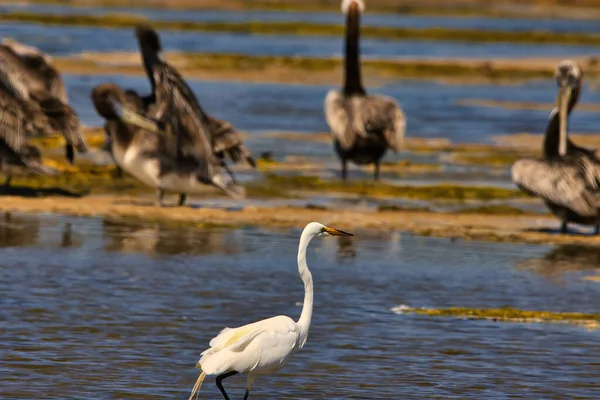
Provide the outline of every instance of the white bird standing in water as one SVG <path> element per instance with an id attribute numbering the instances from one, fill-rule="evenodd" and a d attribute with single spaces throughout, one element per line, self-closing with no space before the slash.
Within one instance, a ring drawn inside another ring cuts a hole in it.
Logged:
<path id="1" fill-rule="evenodd" d="M 282 315 L 266 319 L 236 328 L 225 328 L 214 338 L 209 343 L 210 348 L 203 352 L 196 366 L 202 371 L 190 395 L 191 400 L 198 391 L 206 375 L 216 375 L 216 384 L 225 399 L 230 400 L 222 384 L 222 380 L 240 373 L 248 374 L 244 400 L 247 400 L 254 381 L 258 375 L 270 374 L 275 372 L 287 364 L 295 353 L 303 347 L 306 341 L 311 322 L 313 306 L 313 279 L 306 262 L 306 251 L 309 243 L 316 236 L 353 236 L 352 234 L 328 227 L 316 222 L 311 222 L 304 229 L 300 239 L 297 259 L 299 273 L 305 288 L 305 295 L 301 315 L 297 322 L 287 316 Z"/>

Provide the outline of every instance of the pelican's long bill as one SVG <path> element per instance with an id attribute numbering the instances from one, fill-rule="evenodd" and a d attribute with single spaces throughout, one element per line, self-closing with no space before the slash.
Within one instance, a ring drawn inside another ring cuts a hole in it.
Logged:
<path id="1" fill-rule="evenodd" d="M 118 101 L 113 101 L 113 104 L 118 115 L 122 118 L 124 122 L 152 132 L 161 134 L 162 133 L 155 122 L 151 120 L 140 115 L 133 111 L 128 109 L 127 107 L 123 107 Z"/>
<path id="2" fill-rule="evenodd" d="M 351 233 L 350 233 L 338 230 L 334 228 L 326 227 L 324 227 L 324 232 L 328 233 L 329 235 L 336 236 L 355 236 Z"/>
<path id="3" fill-rule="evenodd" d="M 572 89 L 571 85 L 568 81 L 560 85 L 558 99 L 559 121 L 559 147 L 558 152 L 561 157 L 565 156 L 567 152 L 567 126 L 568 122 L 567 118 L 568 108 L 568 104 L 570 100 Z"/>

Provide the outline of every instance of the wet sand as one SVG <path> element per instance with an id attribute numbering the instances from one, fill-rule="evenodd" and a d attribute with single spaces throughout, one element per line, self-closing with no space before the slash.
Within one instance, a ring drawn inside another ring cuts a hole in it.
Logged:
<path id="1" fill-rule="evenodd" d="M 304 226 L 309 221 L 315 220 L 345 229 L 359 231 L 383 231 L 398 230 L 420 235 L 457 239 L 502 242 L 517 242 L 537 244 L 563 244 L 600 245 L 600 238 L 586 234 L 557 235 L 558 222 L 554 218 L 542 216 L 523 216 L 434 213 L 428 212 L 396 211 L 378 212 L 353 209 L 341 210 L 327 210 L 311 208 L 281 207 L 257 207 L 251 206 L 238 210 L 208 208 L 166 207 L 160 208 L 152 206 L 150 202 L 131 197 L 115 196 L 89 197 L 81 199 L 52 197 L 37 199 L 7 196 L 2 198 L 0 210 L 5 212 L 48 213 L 107 218 L 138 219 L 196 225 L 203 227 L 237 227 L 246 225 L 283 228 Z"/>
<path id="2" fill-rule="evenodd" d="M 343 77 L 342 62 L 337 58 L 321 58 L 249 56 L 237 54 L 212 54 L 167 52 L 166 59 L 180 70 L 186 78 L 204 80 L 220 80 L 263 83 L 316 84 L 325 84 L 329 85 L 333 82 L 341 82 Z M 393 80 L 408 79 L 424 79 L 457 84 L 479 84 L 486 83 L 519 84 L 527 80 L 551 78 L 555 67 L 563 58 L 535 58 L 514 59 L 468 59 L 446 60 L 414 59 L 381 60 L 373 59 L 364 60 L 363 65 L 366 84 L 370 86 L 377 86 Z M 65 74 L 84 75 L 118 75 L 143 76 L 145 72 L 142 68 L 139 53 L 131 52 L 101 53 L 87 52 L 76 56 L 55 58 L 56 67 Z M 586 57 L 572 58 L 585 68 L 586 76 L 597 76 L 600 72 L 599 66 L 594 63 L 594 58 Z"/>

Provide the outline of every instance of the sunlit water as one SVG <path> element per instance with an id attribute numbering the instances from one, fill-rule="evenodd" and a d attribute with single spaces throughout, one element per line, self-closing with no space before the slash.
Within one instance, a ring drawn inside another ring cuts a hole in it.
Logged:
<path id="1" fill-rule="evenodd" d="M 6 5 L 0 6 L 0 11 L 20 11 L 69 15 L 102 15 L 123 13 L 140 15 L 153 20 L 211 22 L 251 22 L 255 21 L 270 22 L 301 22 L 308 21 L 312 23 L 333 24 L 340 24 L 344 22 L 342 13 L 325 12 L 311 13 L 303 12 L 208 10 L 197 11 L 193 10 L 149 9 L 76 7 L 36 4 L 34 5 Z M 440 27 L 456 29 L 496 30 L 513 31 L 526 31 L 539 30 L 555 32 L 569 32 L 596 33 L 600 32 L 600 28 L 595 21 L 588 21 L 552 19 L 504 18 L 424 16 L 391 14 L 378 14 L 367 11 L 362 17 L 362 23 L 366 26 L 383 26 L 421 28 Z"/>
<path id="2" fill-rule="evenodd" d="M 343 48 L 343 37 L 327 36 L 256 35 L 236 33 L 214 33 L 171 31 L 161 31 L 161 37 L 164 47 L 170 51 L 233 53 L 252 55 L 268 55 L 322 57 L 341 56 Z M 364 57 L 389 58 L 475 58 L 560 57 L 596 55 L 599 48 L 592 46 L 539 45 L 500 43 L 475 43 L 440 41 L 391 41 L 366 38 L 361 39 L 361 52 Z M 92 27 L 49 26 L 21 23 L 2 23 L 0 27 L 0 37 L 9 36 L 42 49 L 52 54 L 63 55 L 76 54 L 85 51 L 105 52 L 126 51 L 137 51 L 138 47 L 131 29 L 115 29 Z"/>
<path id="3" fill-rule="evenodd" d="M 398 100 L 407 116 L 407 136 L 418 137 L 443 137 L 460 142 L 486 142 L 494 135 L 522 132 L 543 133 L 556 95 L 556 83 L 552 80 L 541 80 L 518 86 L 478 85 L 448 85 L 422 81 L 395 82 L 370 90 L 374 93 L 379 93 L 391 96 Z M 269 131 L 308 132 L 326 132 L 327 128 L 323 112 L 323 103 L 328 90 L 340 86 L 337 81 L 330 86 L 265 84 L 225 82 L 189 81 L 190 85 L 207 111 L 220 118 L 226 119 L 239 128 L 254 133 Z M 66 83 L 70 98 L 84 124 L 98 126 L 102 123 L 91 103 L 89 94 L 94 86 L 102 82 L 112 81 L 123 87 L 136 89 L 143 94 L 151 90 L 146 77 L 106 76 L 66 76 Z M 548 111 L 518 110 L 462 104 L 458 102 L 467 99 L 479 99 L 512 102 L 548 103 Z M 575 110 L 570 120 L 570 129 L 574 132 L 597 132 L 600 122 L 600 114 Z M 298 154 L 298 149 L 302 148 L 315 154 L 324 153 L 323 147 L 312 143 L 296 143 L 291 147 L 280 146 L 288 153 Z M 600 92 L 584 89 L 582 102 L 600 102 Z M 272 150 L 271 143 L 263 140 L 261 146 L 266 146 L 265 150 Z"/>
<path id="4" fill-rule="evenodd" d="M 281 313 L 297 319 L 303 294 L 295 263 L 299 229 L 272 231 L 258 229 L 216 230 L 113 223 L 96 219 L 8 216 L 0 218 L 0 375 L 0 392 L 3 398 L 87 399 L 128 398 L 142 399 L 185 398 L 197 375 L 193 367 L 200 353 L 219 330 Z M 598 252 L 571 252 L 552 258 L 559 248 L 462 242 L 383 232 L 379 234 L 358 232 L 353 240 L 315 239 L 307 258 L 315 280 L 315 309 L 308 344 L 280 374 L 257 380 L 251 398 L 332 399 L 513 398 L 597 398 L 600 379 L 599 332 L 566 325 L 540 324 L 514 324 L 396 315 L 389 309 L 402 303 L 415 307 L 496 307 L 508 305 L 525 309 L 598 312 L 600 285 L 580 279 L 597 268 Z M 226 384 L 233 398 L 242 397 L 244 380 L 232 377 Z M 211 377 L 202 388 L 202 398 L 220 398 Z"/>

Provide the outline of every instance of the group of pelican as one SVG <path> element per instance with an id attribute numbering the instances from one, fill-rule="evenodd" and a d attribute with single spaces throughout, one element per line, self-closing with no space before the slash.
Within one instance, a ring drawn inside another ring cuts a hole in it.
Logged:
<path id="1" fill-rule="evenodd" d="M 134 28 L 144 67 L 150 81 L 150 93 L 143 97 L 133 90 L 125 90 L 112 83 L 105 83 L 94 87 L 91 97 L 98 114 L 104 118 L 108 147 L 117 166 L 134 177 L 157 190 L 157 203 L 161 205 L 165 191 L 179 193 L 179 204 L 184 206 L 187 194 L 202 194 L 219 191 L 237 199 L 244 197 L 245 192 L 226 162 L 246 163 L 255 168 L 255 161 L 236 130 L 230 123 L 215 118 L 207 113 L 192 90 L 175 67 L 164 59 L 159 34 L 148 25 L 140 25 Z M 66 138 L 66 157 L 72 164 L 75 149 L 82 153 L 88 150 L 75 113 L 68 103 L 67 95 L 59 74 L 53 66 L 51 57 L 36 49 L 6 38 L 0 45 L 0 169 L 7 177 L 7 186 L 14 171 L 24 169 L 43 174 L 53 174 L 57 171 L 42 164 L 39 149 L 27 143 L 27 138 L 59 132 Z M 558 65 L 556 75 L 559 90 L 557 105 L 551 113 L 544 139 L 542 159 L 519 160 L 512 166 L 512 179 L 520 189 L 543 199 L 549 208 L 562 222 L 562 232 L 566 234 L 568 222 L 591 225 L 600 233 L 600 153 L 577 146 L 568 137 L 568 118 L 579 98 L 583 75 L 580 67 L 574 62 L 566 60 Z M 406 117 L 395 98 L 377 95 L 368 95 L 363 85 L 360 64 L 360 19 L 365 7 L 364 0 L 342 0 L 341 7 L 346 19 L 344 81 L 341 90 L 331 90 L 326 96 L 324 106 L 325 119 L 330 129 L 335 150 L 341 162 L 341 178 L 346 181 L 348 161 L 359 165 L 374 164 L 374 179 L 379 180 L 380 162 L 388 150 L 397 151 L 402 147 L 406 126 Z"/>
<path id="2" fill-rule="evenodd" d="M 75 150 L 81 153 L 87 152 L 87 144 L 81 132 L 80 124 L 75 112 L 68 104 L 68 98 L 61 77 L 54 67 L 51 57 L 37 49 L 9 39 L 4 39 L 0 44 L 0 169 L 6 177 L 5 188 L 9 186 L 13 174 L 28 171 L 40 174 L 56 174 L 56 170 L 42 164 L 40 150 L 27 142 L 30 137 L 53 135 L 58 132 L 64 136 L 66 143 L 66 156 L 69 162 L 73 163 Z"/>
<path id="3" fill-rule="evenodd" d="M 124 90 L 111 82 L 96 86 L 92 92 L 92 100 L 97 111 L 106 121 L 105 128 L 112 156 L 119 167 L 142 182 L 157 189 L 157 203 L 161 205 L 165 190 L 179 193 L 179 206 L 185 203 L 187 194 L 199 194 L 222 191 L 234 198 L 244 198 L 244 188 L 238 184 L 234 175 L 225 162 L 227 157 L 234 162 L 244 161 L 255 167 L 255 161 L 233 126 L 227 122 L 216 119 L 205 112 L 194 93 L 176 69 L 163 58 L 160 38 L 157 32 L 147 25 L 138 25 L 135 30 L 143 61 L 151 86 L 151 93 L 143 98 L 134 90 Z"/>

